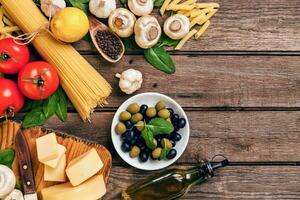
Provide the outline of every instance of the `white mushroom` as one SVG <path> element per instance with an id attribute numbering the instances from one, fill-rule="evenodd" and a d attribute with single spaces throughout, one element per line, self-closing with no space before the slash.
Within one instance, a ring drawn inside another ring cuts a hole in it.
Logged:
<path id="1" fill-rule="evenodd" d="M 166 35 L 171 38 L 175 40 L 181 39 L 189 33 L 189 24 L 190 24 L 189 20 L 185 15 L 179 14 L 175 14 L 166 19 L 165 23 L 163 28 Z"/>
<path id="2" fill-rule="evenodd" d="M 140 47 L 145 49 L 150 48 L 156 44 L 160 38 L 161 34 L 161 28 L 156 18 L 152 16 L 146 15 L 148 16 L 143 16 L 138 19 L 135 24 L 134 30 L 135 36 L 135 40 L 136 42 Z"/>
<path id="3" fill-rule="evenodd" d="M 6 166 L 4 165 L 0 165 L 0 199 L 2 199 L 12 192 L 15 186 L 16 182 L 16 178 L 12 170 Z"/>
<path id="4" fill-rule="evenodd" d="M 142 16 L 150 14 L 152 12 L 154 5 L 154 4 L 153 0 L 128 0 L 128 6 L 131 12 L 138 16 Z"/>
<path id="5" fill-rule="evenodd" d="M 89 5 L 89 9 L 92 14 L 99 18 L 108 18 L 111 12 L 116 9 L 116 1 L 114 0 L 90 0 Z"/>
<path id="6" fill-rule="evenodd" d="M 66 6 L 66 2 L 63 0 L 41 0 L 40 3 L 41 5 L 41 9 L 47 17 L 51 17 L 55 15 L 59 10 L 65 8 Z"/>
<path id="7" fill-rule="evenodd" d="M 110 28 L 114 32 L 119 36 L 124 38 L 128 37 L 133 34 L 133 30 L 136 19 L 136 17 L 128 10 L 124 8 L 119 8 L 115 10 L 110 14 L 108 23 Z"/>
<path id="8" fill-rule="evenodd" d="M 24 200 L 24 198 L 22 192 L 20 190 L 14 189 L 9 195 L 4 198 L 4 200 Z"/>
<path id="9" fill-rule="evenodd" d="M 119 86 L 122 91 L 127 94 L 131 94 L 135 92 L 137 90 L 141 88 L 142 83 L 143 79 L 142 78 L 142 74 L 140 71 L 132 69 L 128 69 L 121 74 L 117 73 L 116 76 L 116 77 L 120 79 L 119 82 Z"/>

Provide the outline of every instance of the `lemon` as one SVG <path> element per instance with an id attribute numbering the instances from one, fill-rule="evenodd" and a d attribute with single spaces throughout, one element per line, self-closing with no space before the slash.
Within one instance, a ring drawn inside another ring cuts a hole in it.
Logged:
<path id="1" fill-rule="evenodd" d="M 62 41 L 70 43 L 78 41 L 87 34 L 89 27 L 89 22 L 88 18 L 85 13 L 81 10 L 77 8 L 73 7 L 68 7 L 63 9 L 62 9 L 54 15 L 53 19 L 51 21 L 51 31 L 57 39 L 58 39 Z"/>

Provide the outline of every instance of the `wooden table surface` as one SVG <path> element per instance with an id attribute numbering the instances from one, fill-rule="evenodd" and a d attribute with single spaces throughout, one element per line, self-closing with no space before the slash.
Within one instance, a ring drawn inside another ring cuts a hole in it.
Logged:
<path id="1" fill-rule="evenodd" d="M 135 182 L 146 177 L 150 173 L 134 169 L 121 160 L 113 148 L 110 136 L 110 128 L 113 115 L 120 104 L 130 96 L 123 95 L 118 88 L 118 80 L 114 78 L 114 74 L 132 67 L 143 72 L 144 78 L 143 88 L 137 93 L 146 92 L 160 92 L 173 98 L 185 108 L 192 128 L 189 144 L 185 152 L 181 157 L 172 167 L 190 167 L 196 163 L 195 155 L 200 155 L 204 158 L 209 158 L 216 154 L 225 154 L 231 162 L 230 166 L 219 171 L 215 177 L 204 184 L 193 187 L 189 193 L 181 199 L 300 199 L 300 15 L 300 0 L 220 0 L 220 10 L 211 21 L 211 25 L 201 40 L 188 42 L 181 51 L 170 51 L 177 67 L 176 74 L 168 75 L 156 70 L 145 61 L 141 52 L 128 52 L 121 61 L 113 65 L 103 61 L 94 48 L 92 50 L 86 41 L 75 44 L 77 49 L 112 85 L 114 90 L 106 107 L 96 109 L 92 119 L 92 123 L 83 123 L 74 109 L 70 106 L 67 123 L 62 123 L 56 118 L 52 118 L 47 122 L 46 127 L 53 128 L 96 141 L 106 146 L 111 152 L 113 156 L 113 166 L 108 186 L 108 192 L 104 199 L 120 199 L 120 191 Z"/>

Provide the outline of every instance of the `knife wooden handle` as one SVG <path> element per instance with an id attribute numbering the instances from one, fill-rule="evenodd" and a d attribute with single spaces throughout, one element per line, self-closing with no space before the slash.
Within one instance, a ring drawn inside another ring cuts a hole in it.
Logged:
<path id="1" fill-rule="evenodd" d="M 23 133 L 20 128 L 16 136 L 16 150 L 19 164 L 19 168 L 21 177 L 21 179 L 25 194 L 28 194 L 35 193 L 35 186 L 34 179 L 33 170 L 31 162 L 30 153 L 26 139 Z"/>

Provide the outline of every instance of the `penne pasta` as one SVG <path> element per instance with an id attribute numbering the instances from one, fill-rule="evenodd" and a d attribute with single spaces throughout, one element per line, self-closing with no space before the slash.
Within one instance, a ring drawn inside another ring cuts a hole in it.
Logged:
<path id="1" fill-rule="evenodd" d="M 211 21 L 207 20 L 195 35 L 195 39 L 197 39 L 201 36 L 203 35 L 203 34 L 207 29 L 210 24 L 210 22 Z"/>
<path id="2" fill-rule="evenodd" d="M 198 30 L 194 29 L 192 30 L 182 39 L 180 41 L 176 47 L 175 46 L 175 50 L 178 50 L 182 48 L 182 47 L 187 41 L 188 40 L 198 32 L 196 31 Z"/>

